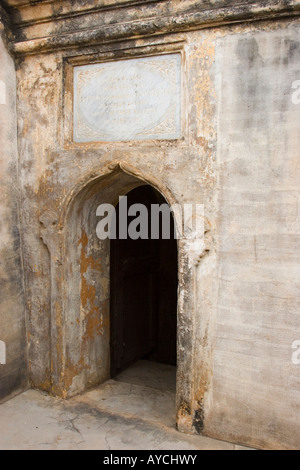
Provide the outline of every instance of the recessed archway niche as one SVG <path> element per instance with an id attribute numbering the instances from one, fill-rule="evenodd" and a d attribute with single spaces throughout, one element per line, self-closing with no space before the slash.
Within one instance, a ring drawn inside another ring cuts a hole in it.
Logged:
<path id="1" fill-rule="evenodd" d="M 99 218 L 96 214 L 97 207 L 102 203 L 118 204 L 119 197 L 140 186 L 147 184 L 159 191 L 169 205 L 179 204 L 167 186 L 150 175 L 146 175 L 128 165 L 116 163 L 88 176 L 77 184 L 68 197 L 59 216 L 49 212 L 40 217 L 43 228 L 42 237 L 49 249 L 51 258 L 51 346 L 52 387 L 51 391 L 54 395 L 66 398 L 103 383 L 110 378 L 110 240 L 98 240 L 96 229 Z M 176 385 L 177 407 L 177 423 L 179 430 L 192 432 L 193 428 L 194 380 L 194 326 L 195 302 L 194 281 L 199 253 L 195 254 L 193 243 L 187 240 L 181 239 L 177 241 L 178 247 L 178 294 L 177 317 L 177 380 Z M 175 224 L 179 223 L 175 215 Z"/>

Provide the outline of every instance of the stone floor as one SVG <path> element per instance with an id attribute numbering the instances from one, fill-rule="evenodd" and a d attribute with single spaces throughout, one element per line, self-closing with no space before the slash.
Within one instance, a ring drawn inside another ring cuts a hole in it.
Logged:
<path id="1" fill-rule="evenodd" d="M 110 450 L 239 450 L 247 448 L 201 436 L 191 436 L 178 433 L 175 428 L 175 368 L 146 361 L 139 361 L 123 373 L 99 387 L 69 400 L 60 400 L 35 390 L 29 390 L 10 400 L 0 406 L 0 450 L 77 450 L 81 449 Z"/>

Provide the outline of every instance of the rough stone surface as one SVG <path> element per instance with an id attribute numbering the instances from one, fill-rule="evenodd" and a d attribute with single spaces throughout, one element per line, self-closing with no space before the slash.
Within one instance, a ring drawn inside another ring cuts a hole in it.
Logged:
<path id="1" fill-rule="evenodd" d="M 218 297 L 218 322 L 215 341 L 213 401 L 209 426 L 214 435 L 222 435 L 225 428 L 228 438 L 242 434 L 246 422 L 252 445 L 261 446 L 267 436 L 270 447 L 280 440 L 282 447 L 300 448 L 299 365 L 292 363 L 292 344 L 299 336 L 300 280 L 300 214 L 299 210 L 300 180 L 299 150 L 300 146 L 300 105 L 295 102 L 293 83 L 299 78 L 300 43 L 298 25 L 268 32 L 263 30 L 240 35 L 234 34 L 219 40 L 216 47 L 218 114 L 219 126 L 217 155 L 219 182 L 218 203 L 218 260 L 219 274 Z"/>
<path id="2" fill-rule="evenodd" d="M 292 363 L 292 343 L 299 339 L 299 103 L 295 94 L 299 75 L 299 1 L 241 2 L 228 1 L 214 2 L 144 2 L 121 8 L 122 0 L 116 9 L 110 1 L 98 1 L 95 10 L 70 1 L 54 2 L 25 2 L 18 10 L 13 0 L 6 3 L 15 36 L 10 48 L 16 53 L 18 105 L 19 185 L 21 193 L 21 221 L 28 321 L 29 372 L 32 385 L 61 397 L 69 397 L 109 380 L 109 245 L 96 238 L 96 209 L 100 202 L 116 204 L 119 196 L 146 182 L 158 189 L 170 204 L 199 203 L 205 205 L 205 238 L 200 240 L 180 240 L 178 244 L 179 285 L 178 298 L 178 362 L 176 404 L 178 429 L 185 432 L 201 433 L 231 441 L 266 448 L 300 448 L 299 364 Z M 118 142 L 73 142 L 73 72 L 75 67 L 174 53 L 182 55 L 182 135 L 180 139 Z M 16 367 L 24 368 L 24 315 L 15 306 L 22 267 L 10 255 L 10 286 L 18 286 L 9 296 L 14 305 L 6 304 L 0 319 L 16 314 L 7 334 L 16 353 Z M 7 241 L 19 249 L 18 233 L 10 231 L 16 219 L 15 198 L 7 206 L 11 218 Z M 13 191 L 10 160 L 3 159 L 3 187 Z M 6 72 L 14 77 L 11 59 L 4 52 Z M 6 137 L 7 148 L 16 150 L 15 141 Z M 296 15 L 287 20 L 282 15 Z"/>
<path id="3" fill-rule="evenodd" d="M 129 3 L 125 0 L 119 0 L 115 2 L 111 0 L 100 0 L 75 3 L 71 0 L 66 0 L 45 2 L 41 1 L 33 3 L 26 1 L 19 6 L 12 0 L 4 0 L 4 4 L 8 7 L 12 23 L 16 26 L 16 40 L 14 48 L 18 53 L 36 53 L 43 51 L 94 44 L 102 44 L 106 41 L 155 36 L 162 34 L 186 31 L 195 28 L 199 29 L 216 25 L 252 21 L 259 19 L 279 17 L 288 17 L 299 15 L 300 9 L 299 0 L 266 0 L 258 2 L 254 0 L 190 0 L 181 1 L 167 0 L 134 0 Z"/>
<path id="4" fill-rule="evenodd" d="M 1 36 L 1 22 L 0 24 L 0 147 L 0 190 L 1 194 L 0 201 L 0 339 L 3 343 L 1 349 L 5 350 L 5 364 L 1 364 L 0 357 L 0 401 L 10 395 L 15 393 L 27 386 L 27 368 L 25 322 L 25 306 L 20 245 L 18 198 L 19 197 L 18 178 L 17 120 L 16 115 L 16 77 L 13 59 L 9 56 Z"/>

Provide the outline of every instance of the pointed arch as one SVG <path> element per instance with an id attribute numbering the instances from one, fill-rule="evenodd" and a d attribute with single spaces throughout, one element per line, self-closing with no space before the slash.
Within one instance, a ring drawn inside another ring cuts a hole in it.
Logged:
<path id="1" fill-rule="evenodd" d="M 165 183 L 152 175 L 130 164 L 118 161 L 116 161 L 104 167 L 100 167 L 98 171 L 94 170 L 87 174 L 76 183 L 63 202 L 59 217 L 58 224 L 59 228 L 63 229 L 68 219 L 68 215 L 72 209 L 74 202 L 83 197 L 86 197 L 86 193 L 88 189 L 101 184 L 101 181 L 105 179 L 111 178 L 115 175 L 122 173 L 138 180 L 140 184 L 146 183 L 156 189 L 164 198 L 169 205 L 170 206 L 180 205 L 172 192 Z M 175 223 L 181 223 L 181 218 L 176 219 L 176 214 L 174 214 L 175 219 Z"/>
<path id="2" fill-rule="evenodd" d="M 43 219 L 43 239 L 49 248 L 51 259 L 51 360 L 52 394 L 62 397 L 72 396 L 104 382 L 110 378 L 110 240 L 98 240 L 96 229 L 99 219 L 96 214 L 98 206 L 103 203 L 116 205 L 119 201 L 119 197 L 140 186 L 147 184 L 155 188 L 172 207 L 179 204 L 172 192 L 165 184 L 156 177 L 127 164 L 116 162 L 98 170 L 91 172 L 77 182 L 65 199 L 59 214 L 52 214 Z M 177 408 L 178 428 L 182 430 L 191 429 L 194 399 L 193 358 L 194 332 L 193 328 L 194 292 L 193 262 L 189 256 L 189 247 L 184 240 L 177 240 L 178 264 L 177 349 L 178 353 L 177 368 Z M 181 223 L 180 216 L 177 220 L 175 212 L 174 217 L 175 224 Z"/>

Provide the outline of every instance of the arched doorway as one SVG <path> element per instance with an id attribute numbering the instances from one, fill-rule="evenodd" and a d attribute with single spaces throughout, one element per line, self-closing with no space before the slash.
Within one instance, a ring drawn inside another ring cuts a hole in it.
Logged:
<path id="1" fill-rule="evenodd" d="M 43 227 L 41 235 L 49 250 L 51 263 L 51 382 L 49 389 L 54 395 L 66 398 L 102 384 L 111 378 L 110 330 L 111 326 L 110 303 L 110 239 L 102 240 L 97 237 L 96 230 L 99 220 L 97 210 L 100 204 L 109 204 L 116 207 L 120 196 L 128 194 L 133 190 L 142 186 L 149 185 L 173 208 L 176 227 L 180 227 L 182 220 L 176 205 L 180 204 L 168 187 L 152 175 L 145 174 L 127 164 L 115 163 L 90 174 L 80 180 L 67 197 L 59 214 L 47 210 L 41 217 Z M 177 243 L 178 251 L 178 284 L 176 402 L 177 423 L 178 429 L 189 432 L 193 430 L 194 406 L 201 402 L 201 396 L 195 397 L 194 388 L 195 378 L 194 355 L 195 273 L 199 256 L 199 251 L 193 240 L 178 239 Z"/>
<path id="2" fill-rule="evenodd" d="M 124 230 L 120 234 L 120 206 L 117 204 L 116 231 L 116 238 L 111 240 L 110 263 L 110 310 L 111 330 L 110 339 L 111 361 L 111 378 L 140 359 L 176 366 L 177 318 L 177 287 L 178 283 L 177 274 L 177 243 L 175 238 L 173 217 L 165 200 L 159 192 L 149 185 L 144 185 L 130 191 L 126 196 L 128 209 L 137 205 L 142 205 L 148 217 L 143 228 L 140 223 L 138 230 L 140 234 L 137 239 L 133 239 L 129 236 L 124 238 Z M 131 222 L 135 221 L 135 216 L 128 216 L 127 221 L 126 233 Z M 159 212 L 159 207 L 164 209 Z"/>

